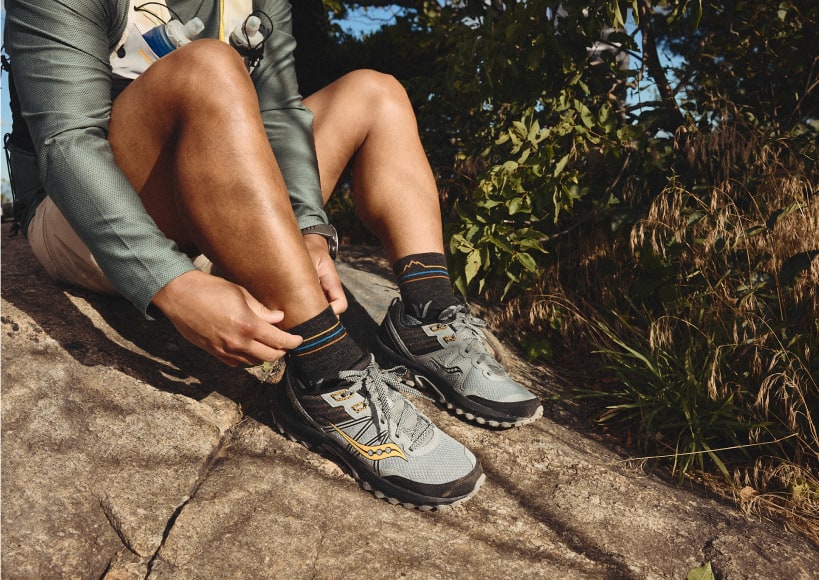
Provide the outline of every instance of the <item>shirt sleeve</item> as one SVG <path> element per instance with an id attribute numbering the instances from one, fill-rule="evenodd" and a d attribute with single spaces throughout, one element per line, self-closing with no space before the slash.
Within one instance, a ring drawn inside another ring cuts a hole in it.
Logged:
<path id="1" fill-rule="evenodd" d="M 24 117 L 31 132 L 38 159 L 40 178 L 46 191 L 93 254 L 110 282 L 144 314 L 155 294 L 171 280 L 194 268 L 190 259 L 165 237 L 145 210 L 137 193 L 117 166 L 107 137 L 111 108 L 111 79 L 109 55 L 125 27 L 126 9 L 113 0 L 6 0 L 5 46 L 11 58 L 13 73 Z"/>
<path id="2" fill-rule="evenodd" d="M 255 8 L 262 11 L 271 19 L 274 29 L 266 43 L 263 58 L 252 76 L 257 91 L 261 112 L 267 135 L 289 191 L 292 207 L 301 228 L 328 223 L 322 196 L 313 133 L 313 114 L 303 103 L 298 89 L 293 52 L 297 43 L 292 34 L 292 19 L 290 5 L 286 0 L 257 0 L 254 4 Z"/>

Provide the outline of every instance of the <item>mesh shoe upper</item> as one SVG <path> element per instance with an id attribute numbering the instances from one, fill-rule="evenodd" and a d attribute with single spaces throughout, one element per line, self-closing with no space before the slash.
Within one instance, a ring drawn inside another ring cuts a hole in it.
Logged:
<path id="1" fill-rule="evenodd" d="M 441 431 L 398 391 L 412 391 L 392 372 L 381 369 L 368 354 L 353 369 L 341 372 L 334 386 L 320 392 L 307 392 L 293 374 L 287 374 L 282 395 L 287 399 L 274 406 L 274 419 L 284 431 L 305 442 L 320 446 L 345 464 L 356 478 L 380 495 L 415 507 L 443 505 L 467 498 L 475 492 L 483 479 L 481 467 L 474 455 L 464 446 Z"/>
<path id="2" fill-rule="evenodd" d="M 512 426 L 530 421 L 542 415 L 540 400 L 518 383 L 511 379 L 487 349 L 483 332 L 486 322 L 470 314 L 466 306 L 458 305 L 450 307 L 443 311 L 436 322 L 423 324 L 405 313 L 400 300 L 394 300 L 379 331 L 379 343 L 393 358 L 421 373 L 450 406 L 481 422 L 488 422 L 494 426 Z"/>

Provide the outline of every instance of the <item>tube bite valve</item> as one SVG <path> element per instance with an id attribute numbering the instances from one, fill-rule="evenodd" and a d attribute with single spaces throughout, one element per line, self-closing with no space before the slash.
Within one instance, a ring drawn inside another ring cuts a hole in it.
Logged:
<path id="1" fill-rule="evenodd" d="M 260 30 L 261 26 L 261 20 L 256 16 L 251 15 L 240 25 L 235 27 L 229 37 L 229 44 L 234 47 L 244 59 L 246 66 L 250 72 L 257 67 L 260 61 L 263 57 L 263 45 L 265 37 Z"/>

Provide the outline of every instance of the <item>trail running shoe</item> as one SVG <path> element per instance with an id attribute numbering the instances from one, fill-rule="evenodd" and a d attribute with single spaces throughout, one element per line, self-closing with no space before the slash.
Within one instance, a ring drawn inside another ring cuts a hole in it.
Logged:
<path id="1" fill-rule="evenodd" d="M 444 309 L 435 323 L 423 324 L 406 313 L 401 300 L 396 298 L 391 305 L 377 335 L 377 345 L 385 357 L 409 368 L 417 382 L 429 386 L 438 396 L 440 402 L 455 413 L 479 424 L 494 427 L 508 428 L 532 422 L 542 416 L 543 408 L 539 399 L 518 383 L 507 376 L 504 370 L 487 349 L 483 329 L 486 325 L 485 321 L 471 315 L 466 305 L 457 305 Z"/>
<path id="2" fill-rule="evenodd" d="M 369 353 L 350 370 L 341 372 L 332 386 L 317 393 L 308 391 L 294 373 L 286 372 L 281 385 L 275 392 L 272 409 L 273 417 L 279 431 L 313 450 L 321 452 L 344 468 L 367 490 L 393 504 L 430 511 L 460 504 L 476 493 L 485 479 L 480 463 L 467 448 L 440 430 L 401 393 L 414 391 L 401 382 L 394 370 L 382 370 Z"/>

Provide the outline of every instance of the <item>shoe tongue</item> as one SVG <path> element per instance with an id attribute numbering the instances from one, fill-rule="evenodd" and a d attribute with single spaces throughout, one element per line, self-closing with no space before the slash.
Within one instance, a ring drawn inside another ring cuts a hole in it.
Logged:
<path id="1" fill-rule="evenodd" d="M 423 446 L 434 434 L 433 430 L 420 419 L 417 411 L 401 393 L 385 385 L 382 387 L 388 390 L 387 396 L 392 407 L 391 411 L 392 417 L 398 421 L 397 428 L 413 437 L 413 446 Z M 338 390 L 342 384 L 350 382 L 344 379 L 325 379 L 315 386 L 322 393 L 332 392 Z M 349 370 L 362 371 L 368 368 L 375 360 L 373 355 L 368 353 L 353 364 Z M 418 434 L 414 431 L 419 428 Z"/>
<path id="2" fill-rule="evenodd" d="M 341 388 L 341 385 L 349 382 L 348 380 L 339 378 L 330 378 L 328 379 L 324 379 L 313 385 L 314 389 L 321 393 L 333 392 Z M 366 353 L 348 369 L 344 370 L 363 371 L 373 362 L 374 358 L 372 354 Z"/>
<path id="3" fill-rule="evenodd" d="M 461 312 L 464 307 L 460 304 L 456 304 L 448 307 L 441 312 L 438 317 L 438 321 L 444 323 L 448 323 L 453 321 L 457 316 L 459 312 Z"/>
<path id="4" fill-rule="evenodd" d="M 374 362 L 374 356 L 370 353 L 365 353 L 360 359 L 353 364 L 349 370 L 353 370 L 358 371 L 365 370 L 370 364 Z"/>

